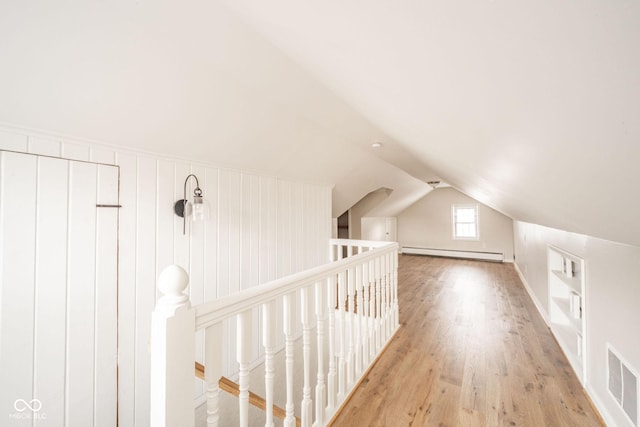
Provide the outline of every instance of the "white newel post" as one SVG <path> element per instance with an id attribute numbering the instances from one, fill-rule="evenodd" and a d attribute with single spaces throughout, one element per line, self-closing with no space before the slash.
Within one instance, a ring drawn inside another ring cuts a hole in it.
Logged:
<path id="1" fill-rule="evenodd" d="M 193 387 L 194 379 L 195 313 L 190 304 L 188 295 L 184 293 L 189 281 L 187 273 L 180 266 L 172 265 L 163 270 L 158 281 L 159 290 L 163 295 L 157 302 L 152 317 L 151 342 L 151 359 L 150 370 L 151 376 L 150 423 L 151 427 L 194 427 L 194 406 Z"/>

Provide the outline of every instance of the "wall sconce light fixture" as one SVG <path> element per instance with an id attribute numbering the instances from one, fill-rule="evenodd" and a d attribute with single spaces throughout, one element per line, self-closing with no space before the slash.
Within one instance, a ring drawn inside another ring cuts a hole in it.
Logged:
<path id="1" fill-rule="evenodd" d="M 204 200 L 197 177 L 193 174 L 189 174 L 185 180 L 184 185 L 183 199 L 176 201 L 174 208 L 175 214 L 183 218 L 183 235 L 186 234 L 186 219 L 189 215 L 192 221 L 203 221 L 207 219 L 209 214 L 208 203 Z M 187 198 L 187 184 L 190 178 L 194 178 L 196 182 L 196 186 L 194 190 L 193 200 L 189 201 Z"/>

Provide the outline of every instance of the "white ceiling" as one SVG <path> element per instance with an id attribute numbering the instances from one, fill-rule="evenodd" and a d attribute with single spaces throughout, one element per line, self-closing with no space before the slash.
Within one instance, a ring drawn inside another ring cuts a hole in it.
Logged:
<path id="1" fill-rule="evenodd" d="M 395 190 L 376 213 L 392 216 L 431 190 L 424 182 L 437 177 L 514 218 L 640 246 L 640 56 L 640 3 L 631 1 L 436 1 L 329 0 L 311 3 L 292 0 L 243 0 L 178 2 L 174 0 L 93 2 L 74 0 L 65 2 L 6 0 L 0 6 L 0 120 L 136 148 L 298 179 L 334 184 L 334 214 L 338 214 L 381 186 Z M 374 140 L 384 143 L 383 149 L 371 149 Z"/>
<path id="2" fill-rule="evenodd" d="M 413 155 L 411 164 L 395 163 L 416 176 L 425 179 L 414 166 L 418 160 L 456 188 L 515 218 L 640 246 L 640 36 L 640 3 L 633 1 L 476 1 L 362 1 L 327 0 L 313 4 L 291 0 L 228 0 L 229 4 L 257 29 Z"/>

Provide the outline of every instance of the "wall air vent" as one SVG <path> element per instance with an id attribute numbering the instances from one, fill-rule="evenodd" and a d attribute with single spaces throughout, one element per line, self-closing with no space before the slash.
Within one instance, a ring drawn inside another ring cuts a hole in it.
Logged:
<path id="1" fill-rule="evenodd" d="M 627 364 L 622 361 L 617 352 L 608 345 L 608 367 L 607 371 L 608 379 L 608 387 L 609 391 L 613 397 L 620 406 L 634 426 L 638 427 L 638 378 Z"/>

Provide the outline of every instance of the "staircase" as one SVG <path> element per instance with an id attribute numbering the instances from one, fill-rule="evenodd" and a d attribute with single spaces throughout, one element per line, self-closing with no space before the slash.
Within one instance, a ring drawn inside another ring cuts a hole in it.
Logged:
<path id="1" fill-rule="evenodd" d="M 151 427 L 192 427 L 194 423 L 193 381 L 195 357 L 194 351 L 196 331 L 204 330 L 205 348 L 204 366 L 196 365 L 195 373 L 207 383 L 207 427 L 230 425 L 220 415 L 219 394 L 223 389 L 238 396 L 238 425 L 245 427 L 249 425 L 249 403 L 264 409 L 264 426 L 273 426 L 274 417 L 283 418 L 285 427 L 300 425 L 306 427 L 328 425 L 398 329 L 397 278 L 398 245 L 394 243 L 334 239 L 330 241 L 331 263 L 275 280 L 230 296 L 192 307 L 185 292 L 188 282 L 187 273 L 178 266 L 170 266 L 161 273 L 158 286 L 163 295 L 158 301 L 152 318 L 151 391 Z M 250 391 L 250 369 L 256 362 L 250 358 L 259 340 L 263 351 L 264 399 Z M 223 359 L 227 346 L 235 341 L 238 385 L 223 377 Z M 278 333 L 284 337 L 284 369 L 276 372 L 273 365 Z M 302 387 L 294 387 L 294 366 L 302 363 Z M 236 319 L 232 336 L 225 336 L 223 324 L 229 319 Z M 274 405 L 274 395 L 284 395 L 284 409 Z M 302 351 L 294 351 L 296 338 L 302 339 Z M 301 323 L 301 334 L 296 334 L 295 318 Z M 282 384 L 282 389 L 275 390 L 275 384 Z"/>

